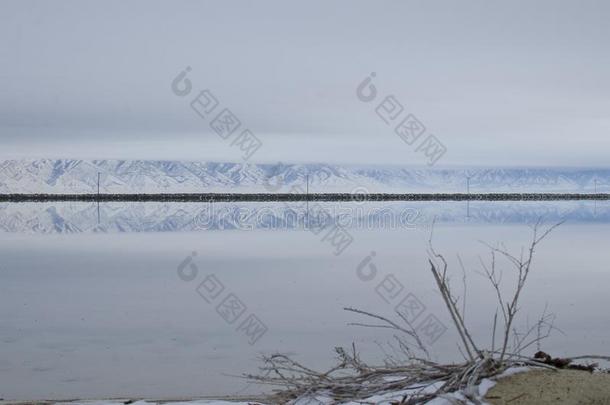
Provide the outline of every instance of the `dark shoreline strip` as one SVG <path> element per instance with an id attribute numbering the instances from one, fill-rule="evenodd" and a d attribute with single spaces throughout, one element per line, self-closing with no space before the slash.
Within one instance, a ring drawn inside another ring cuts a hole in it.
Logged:
<path id="1" fill-rule="evenodd" d="M 0 194 L 0 202 L 58 202 L 62 201 L 105 202 L 143 202 L 147 201 L 156 202 L 237 202 L 328 201 L 426 201 L 550 201 L 573 200 L 610 200 L 610 193 L 585 194 L 575 193 L 486 193 L 482 194 L 470 193 L 439 193 L 397 194 L 380 193 L 368 194 L 333 193 L 304 194 L 282 193 L 253 193 L 249 194 L 221 193 L 174 193 L 172 194 Z"/>

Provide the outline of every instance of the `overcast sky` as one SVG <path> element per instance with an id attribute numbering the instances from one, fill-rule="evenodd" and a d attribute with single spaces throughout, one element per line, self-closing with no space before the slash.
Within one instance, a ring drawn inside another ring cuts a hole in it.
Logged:
<path id="1" fill-rule="evenodd" d="M 251 157 L 251 161 L 280 161 L 425 165 L 427 157 L 393 133 L 395 121 L 388 125 L 374 112 L 378 104 L 389 94 L 404 106 L 404 114 L 414 114 L 447 149 L 438 165 L 519 165 L 608 166 L 610 143 L 610 2 L 604 1 L 328 1 L 20 1 L 0 1 L 0 157 L 138 158 L 242 161 L 242 152 L 230 142 L 246 127 L 262 141 L 262 147 Z M 210 129 L 210 122 L 222 108 L 229 108 L 242 123 L 238 131 L 226 141 Z M 189 104 L 203 89 L 209 89 L 219 101 L 219 107 L 206 120 L 196 115 Z M 183 98 L 172 93 L 172 80 L 189 65 L 192 92 Z M 356 97 L 356 87 L 373 71 L 377 98 L 367 104 Z"/>

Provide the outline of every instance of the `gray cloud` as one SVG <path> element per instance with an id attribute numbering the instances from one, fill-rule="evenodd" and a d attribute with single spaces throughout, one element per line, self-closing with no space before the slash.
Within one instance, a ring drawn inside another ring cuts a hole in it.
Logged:
<path id="1" fill-rule="evenodd" d="M 610 4 L 600 1 L 516 1 L 510 2 L 488 1 L 313 1 L 306 2 L 278 1 L 51 1 L 5 1 L 0 4 L 0 135 L 3 156 L 112 157 L 239 160 L 239 155 L 209 129 L 208 123 L 196 118 L 186 101 L 171 94 L 170 81 L 187 65 L 193 67 L 190 77 L 196 89 L 209 88 L 265 143 L 255 160 L 318 161 L 420 164 L 426 163 L 377 118 L 372 107 L 357 100 L 354 89 L 368 73 L 377 72 L 375 84 L 382 96 L 392 94 L 449 148 L 443 164 L 607 165 L 610 90 L 607 18 Z"/>

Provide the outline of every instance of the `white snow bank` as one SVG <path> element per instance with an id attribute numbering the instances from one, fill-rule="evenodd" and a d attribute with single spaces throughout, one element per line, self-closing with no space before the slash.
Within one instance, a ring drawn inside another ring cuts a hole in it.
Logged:
<path id="1" fill-rule="evenodd" d="M 352 401 L 335 405 L 359 405 L 363 403 L 369 403 L 381 405 L 389 405 L 391 401 L 400 400 L 405 396 L 415 393 L 431 393 L 436 391 L 442 384 L 442 382 L 431 382 L 427 384 L 418 384 L 403 390 L 369 397 L 356 402 Z M 256 401 L 240 402 L 236 401 L 216 400 L 195 400 L 175 402 L 169 402 L 147 401 L 144 400 L 132 402 L 131 405 L 160 405 L 164 404 L 177 405 L 267 405 Z M 483 398 L 492 387 L 496 385 L 496 380 L 519 373 L 528 371 L 532 368 L 526 367 L 511 367 L 499 375 L 491 379 L 483 379 L 474 391 L 473 395 L 478 402 L 476 403 L 485 405 Z M 459 391 L 457 392 L 449 393 L 427 402 L 426 405 L 453 405 L 457 399 L 466 405 L 475 405 L 475 402 L 469 400 L 465 392 Z M 322 392 L 315 396 L 302 397 L 290 403 L 290 405 L 329 405 L 334 404 L 333 400 Z M 57 405 L 121 405 L 125 404 L 126 400 L 92 400 L 90 401 L 56 402 Z M 1 405 L 4 401 L 0 401 Z"/>

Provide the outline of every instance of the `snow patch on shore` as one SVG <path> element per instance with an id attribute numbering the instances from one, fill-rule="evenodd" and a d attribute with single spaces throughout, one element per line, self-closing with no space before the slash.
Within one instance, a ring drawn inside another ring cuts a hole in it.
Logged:
<path id="1" fill-rule="evenodd" d="M 373 396 L 357 401 L 338 403 L 334 402 L 330 397 L 322 392 L 314 396 L 303 397 L 291 402 L 290 405 L 361 405 L 363 402 L 382 405 L 387 405 L 394 401 L 400 401 L 406 396 L 416 393 L 422 394 L 427 393 L 432 393 L 442 386 L 442 382 L 431 382 L 427 384 L 418 384 L 402 390 Z M 485 377 L 471 394 L 461 391 L 445 394 L 426 403 L 426 405 L 454 405 L 456 400 L 465 405 L 486 404 L 483 400 L 488 391 L 496 385 L 496 380 L 531 370 L 531 367 L 511 367 L 500 374 L 490 379 Z M 166 404 L 177 405 L 267 405 L 261 402 L 253 401 L 201 400 L 173 401 L 153 401 L 145 400 L 130 402 L 126 400 L 90 400 L 88 401 L 78 401 L 54 402 L 58 405 L 123 405 L 127 403 L 131 405 L 162 405 Z M 0 401 L 0 405 L 7 402 Z"/>

